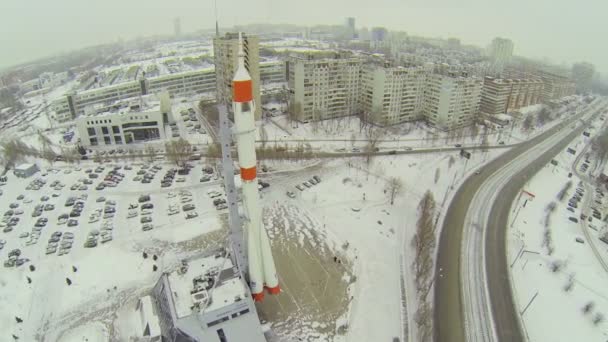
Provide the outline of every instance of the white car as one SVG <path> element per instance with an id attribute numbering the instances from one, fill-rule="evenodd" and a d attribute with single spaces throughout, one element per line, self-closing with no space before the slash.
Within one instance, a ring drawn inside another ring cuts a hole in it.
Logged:
<path id="1" fill-rule="evenodd" d="M 58 221 L 58 225 L 62 225 L 67 223 L 68 219 L 66 218 L 62 218 L 64 219 L 59 219 Z"/>
<path id="2" fill-rule="evenodd" d="M 23 201 L 23 203 L 31 203 L 32 201 L 33 200 L 29 198 L 25 198 Z"/>
<path id="3" fill-rule="evenodd" d="M 173 192 L 169 192 L 167 195 L 168 198 L 173 198 L 177 196 L 177 194 Z"/>
<path id="4" fill-rule="evenodd" d="M 181 203 L 187 203 L 192 202 L 192 199 L 188 197 L 183 198 L 181 199 Z"/>
<path id="5" fill-rule="evenodd" d="M 209 197 L 212 198 L 218 197 L 222 195 L 222 194 L 216 191 L 212 191 L 208 192 Z"/>
<path id="6" fill-rule="evenodd" d="M 131 218 L 136 217 L 138 216 L 138 212 L 136 211 L 130 211 L 127 216 L 127 218 Z"/>
<path id="7" fill-rule="evenodd" d="M 179 182 L 184 182 L 186 181 L 185 177 L 179 177 L 174 181 Z"/>
<path id="8" fill-rule="evenodd" d="M 174 215 L 179 213 L 179 210 L 168 210 L 168 215 Z"/>
<path id="9" fill-rule="evenodd" d="M 29 234 L 28 232 L 24 232 L 20 234 L 19 237 L 20 238 L 26 238 L 30 235 Z"/>
<path id="10" fill-rule="evenodd" d="M 142 216 L 145 216 L 152 215 L 153 211 L 151 210 L 143 210 L 141 213 Z"/>

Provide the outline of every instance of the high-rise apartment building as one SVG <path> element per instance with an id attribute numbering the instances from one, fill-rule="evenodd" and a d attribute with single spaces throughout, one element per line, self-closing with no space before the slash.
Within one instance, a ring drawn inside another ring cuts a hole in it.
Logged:
<path id="1" fill-rule="evenodd" d="M 439 129 L 446 130 L 450 130 L 465 127 L 472 124 L 479 111 L 479 106 L 481 95 L 482 81 L 477 77 L 473 77 L 469 76 L 465 73 L 455 72 L 444 72 L 440 73 L 434 73 L 428 76 L 424 93 L 424 115 L 429 124 Z"/>
<path id="2" fill-rule="evenodd" d="M 541 103 L 543 94 L 543 81 L 537 78 L 513 79 L 507 79 L 497 78 L 486 76 L 484 80 L 480 105 L 480 112 L 486 114 L 503 114 L 523 107 Z"/>
<path id="3" fill-rule="evenodd" d="M 232 103 L 232 81 L 238 65 L 238 33 L 227 33 L 222 37 L 215 37 L 213 41 L 215 65 L 217 100 L 226 104 Z M 243 48 L 245 55 L 245 67 L 251 76 L 253 85 L 253 93 L 255 105 L 255 119 L 258 120 L 261 116 L 260 79 L 259 52 L 259 38 L 255 36 L 243 34 Z"/>
<path id="4" fill-rule="evenodd" d="M 492 42 L 489 48 L 489 55 L 493 62 L 494 70 L 497 73 L 502 73 L 507 65 L 510 61 L 513 55 L 514 45 L 512 41 L 508 39 L 497 37 Z"/>
<path id="5" fill-rule="evenodd" d="M 364 119 L 378 125 L 391 125 L 420 119 L 422 115 L 424 90 L 426 77 L 426 70 L 420 66 L 405 67 L 399 66 L 391 66 L 386 63 L 374 63 L 366 65 L 362 68 L 361 81 L 360 110 L 365 115 Z"/>
<path id="6" fill-rule="evenodd" d="M 360 73 L 363 60 L 350 56 L 340 56 L 328 57 L 324 55 L 307 54 L 309 55 L 291 56 L 288 63 L 288 84 L 290 91 L 290 104 L 297 120 L 304 122 L 358 114 L 359 108 Z"/>
<path id="7" fill-rule="evenodd" d="M 346 38 L 351 39 L 357 38 L 356 37 L 355 18 L 353 17 L 348 17 L 347 16 L 345 25 L 346 27 L 348 37 Z"/>

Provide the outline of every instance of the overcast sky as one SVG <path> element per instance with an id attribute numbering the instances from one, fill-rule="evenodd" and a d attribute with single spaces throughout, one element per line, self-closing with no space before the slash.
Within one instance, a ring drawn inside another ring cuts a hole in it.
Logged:
<path id="1" fill-rule="evenodd" d="M 516 54 L 530 57 L 545 58 L 558 64 L 587 60 L 596 65 L 596 69 L 608 74 L 608 52 L 606 15 L 608 11 L 608 1 L 595 0 L 369 0 L 218 0 L 220 26 L 251 23 L 338 24 L 342 24 L 347 16 L 356 17 L 356 27 L 381 26 L 423 36 L 458 37 L 465 43 L 471 43 L 484 47 L 497 35 L 514 40 Z M 214 27 L 213 0 L 0 0 L 0 47 L 0 69 L 34 59 L 91 45 L 142 36 L 171 33 L 173 29 L 172 18 L 181 17 L 182 32 Z"/>

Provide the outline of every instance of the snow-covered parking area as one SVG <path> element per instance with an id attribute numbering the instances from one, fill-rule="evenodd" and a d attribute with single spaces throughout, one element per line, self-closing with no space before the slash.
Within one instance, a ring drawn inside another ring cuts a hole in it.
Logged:
<path id="1" fill-rule="evenodd" d="M 12 217 L 19 217 L 18 222 L 10 232 L 5 221 L 0 231 L 0 239 L 6 241 L 0 253 L 0 260 L 4 265 L 0 274 L 0 340 L 10 340 L 13 334 L 23 341 L 33 341 L 45 336 L 47 341 L 55 341 L 70 327 L 86 317 L 92 320 L 100 318 L 90 314 L 112 307 L 117 308 L 130 294 L 151 287 L 162 271 L 172 266 L 189 253 L 198 252 L 212 240 L 218 242 L 224 235 L 218 213 L 207 193 L 212 190 L 222 191 L 218 179 L 201 183 L 202 165 L 199 161 L 187 175 L 176 174 L 171 186 L 161 189 L 160 182 L 172 165 L 156 163 L 156 172 L 152 171 L 154 164 L 147 165 L 144 174 L 138 175 L 144 163 L 130 163 L 131 169 L 126 171 L 123 164 L 102 164 L 103 169 L 96 172 L 99 165 L 90 163 L 72 167 L 60 165 L 49 171 L 43 170 L 28 178 L 18 178 L 8 172 L 6 185 L 1 186 L 0 209 L 4 218 L 12 203 Z M 99 190 L 95 187 L 115 168 L 115 172 L 125 176 L 114 176 L 118 185 Z M 135 178 L 147 174 L 154 175 L 149 184 Z M 25 190 L 32 183 L 38 184 L 33 189 Z M 143 251 L 148 251 L 149 257 L 142 258 Z M 13 267 L 9 259 L 18 260 Z M 35 209 L 37 205 L 43 205 L 40 211 Z M 58 219 L 67 213 L 68 219 Z M 83 184 L 90 179 L 93 184 Z"/>
<path id="2" fill-rule="evenodd" d="M 511 271 L 515 302 L 522 317 L 526 333 L 530 341 L 605 341 L 607 336 L 605 317 L 608 313 L 608 275 L 600 260 L 593 252 L 591 243 L 600 249 L 600 254 L 606 261 L 608 245 L 597 239 L 607 224 L 600 219 L 581 216 L 581 209 L 596 198 L 593 186 L 586 191 L 585 186 L 570 169 L 577 156 L 564 150 L 554 159 L 557 165 L 549 164 L 527 183 L 524 190 L 534 195 L 533 200 L 526 192 L 514 202 L 509 220 L 508 247 L 508 260 L 511 264 Z M 582 136 L 570 145 L 579 154 L 587 141 Z M 575 197 L 581 198 L 575 208 L 569 203 Z M 595 204 L 591 204 L 600 210 L 603 217 L 607 212 Z M 590 232 L 591 242 L 586 238 L 584 228 Z M 562 200 L 557 194 L 566 189 Z"/>

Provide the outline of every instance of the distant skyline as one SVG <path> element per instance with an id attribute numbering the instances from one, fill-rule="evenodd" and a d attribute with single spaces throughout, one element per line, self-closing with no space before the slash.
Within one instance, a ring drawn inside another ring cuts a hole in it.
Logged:
<path id="1" fill-rule="evenodd" d="M 319 24 L 343 24 L 346 17 L 356 17 L 356 28 L 382 26 L 390 30 L 401 30 L 413 35 L 444 38 L 457 37 L 464 43 L 485 47 L 497 36 L 511 39 L 515 46 L 515 54 L 531 58 L 546 59 L 554 64 L 570 66 L 574 62 L 587 61 L 595 65 L 597 70 L 604 75 L 608 72 L 608 45 L 604 43 L 606 30 L 603 17 L 608 11 L 608 3 L 594 0 L 565 1 L 555 0 L 513 0 L 509 1 L 463 0 L 456 2 L 449 0 L 335 0 L 331 1 L 317 0 L 298 1 L 290 0 L 218 0 L 220 27 L 228 27 L 237 24 L 264 23 L 278 24 L 283 23 L 312 26 Z M 173 18 L 181 17 L 182 32 L 214 28 L 214 0 L 182 0 L 175 2 L 156 0 L 132 0 L 126 1 L 34 0 L 29 2 L 13 1 L 4 3 L 0 12 L 0 29 L 3 33 L 0 39 L 4 51 L 0 56 L 0 69 L 84 47 L 142 36 L 173 33 Z"/>

